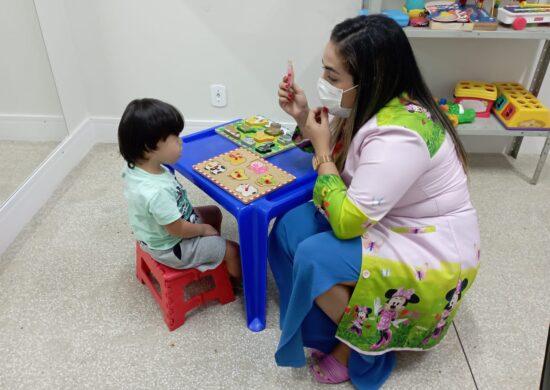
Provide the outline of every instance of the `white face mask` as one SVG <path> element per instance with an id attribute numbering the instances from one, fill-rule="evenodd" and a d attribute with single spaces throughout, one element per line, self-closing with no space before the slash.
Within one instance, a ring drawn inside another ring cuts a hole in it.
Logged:
<path id="1" fill-rule="evenodd" d="M 318 91 L 319 95 L 322 105 L 328 109 L 329 113 L 333 115 L 338 117 L 347 118 L 350 116 L 351 110 L 350 108 L 345 108 L 341 106 L 342 97 L 344 93 L 349 91 L 357 87 L 357 85 L 346 90 L 339 89 L 331 84 L 326 80 L 321 77 L 318 81 Z"/>

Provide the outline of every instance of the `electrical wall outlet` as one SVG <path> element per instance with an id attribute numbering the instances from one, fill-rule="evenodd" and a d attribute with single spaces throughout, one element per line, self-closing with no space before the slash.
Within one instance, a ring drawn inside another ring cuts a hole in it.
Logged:
<path id="1" fill-rule="evenodd" d="M 211 102 L 212 106 L 217 107 L 225 107 L 227 104 L 226 86 L 218 84 L 214 84 L 210 86 L 210 94 Z"/>

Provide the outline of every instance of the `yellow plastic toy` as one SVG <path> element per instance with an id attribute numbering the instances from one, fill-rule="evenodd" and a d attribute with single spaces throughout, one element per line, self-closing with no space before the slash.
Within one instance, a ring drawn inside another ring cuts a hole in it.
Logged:
<path id="1" fill-rule="evenodd" d="M 406 0 L 404 5 L 402 9 L 403 12 L 409 16 L 409 18 L 421 17 L 426 16 L 427 13 L 425 7 L 425 1 L 423 0 Z"/>
<path id="2" fill-rule="evenodd" d="M 514 129 L 533 128 L 550 129 L 550 112 L 532 93 L 527 90 L 520 84 L 512 82 L 500 82 L 495 84 L 498 92 L 498 97 L 493 108 L 494 113 L 497 117 L 507 128 Z"/>
<path id="3" fill-rule="evenodd" d="M 256 117 L 251 117 L 245 120 L 245 123 L 250 126 L 253 127 L 266 127 L 269 123 L 270 122 L 266 119 L 261 117 L 255 116 Z"/>
<path id="4" fill-rule="evenodd" d="M 494 84 L 476 81 L 460 81 L 456 84 L 454 94 L 456 98 L 455 102 L 462 104 L 465 109 L 470 108 L 476 110 L 476 117 L 489 117 L 492 106 L 497 97 L 497 90 Z"/>
<path id="5" fill-rule="evenodd" d="M 274 140 L 276 138 L 275 137 L 268 134 L 263 131 L 258 131 L 253 137 L 256 142 L 261 143 L 269 142 Z"/>

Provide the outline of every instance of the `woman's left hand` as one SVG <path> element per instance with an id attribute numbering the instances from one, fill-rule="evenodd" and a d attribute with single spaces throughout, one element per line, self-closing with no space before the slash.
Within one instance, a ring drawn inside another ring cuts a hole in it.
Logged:
<path id="1" fill-rule="evenodd" d="M 331 134 L 329 126 L 328 111 L 325 107 L 319 107 L 310 111 L 305 126 L 302 130 L 303 137 L 310 140 L 317 154 L 330 154 Z"/>

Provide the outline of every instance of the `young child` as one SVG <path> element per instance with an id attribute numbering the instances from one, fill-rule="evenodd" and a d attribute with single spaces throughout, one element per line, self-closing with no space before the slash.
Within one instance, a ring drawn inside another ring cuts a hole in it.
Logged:
<path id="1" fill-rule="evenodd" d="M 146 98 L 130 102 L 123 114 L 118 130 L 119 150 L 127 164 L 122 173 L 125 183 L 124 193 L 128 203 L 129 221 L 136 238 L 140 242 L 143 249 L 159 262 L 175 269 L 195 268 L 201 271 L 215 268 L 225 259 L 229 274 L 235 279 L 239 280 L 241 276 L 241 268 L 239 246 L 236 242 L 226 240 L 219 235 L 221 225 L 222 215 L 217 206 L 207 206 L 193 208 L 186 195 L 186 191 L 171 172 L 162 164 L 175 164 L 180 157 L 182 150 L 182 140 L 178 137 L 184 126 L 184 119 L 178 110 L 169 104 L 158 100 Z"/>

